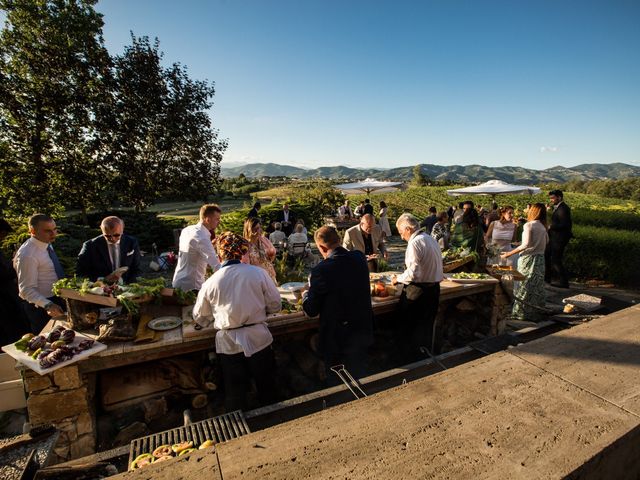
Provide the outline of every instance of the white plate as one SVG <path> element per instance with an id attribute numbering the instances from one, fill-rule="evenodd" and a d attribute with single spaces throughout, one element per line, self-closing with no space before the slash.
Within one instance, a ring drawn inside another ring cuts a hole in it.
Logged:
<path id="1" fill-rule="evenodd" d="M 464 284 L 473 284 L 492 283 L 496 283 L 499 281 L 498 280 L 492 277 L 483 279 L 462 279 L 454 278 L 449 274 L 445 274 L 445 277 L 449 280 L 457 283 Z"/>
<path id="2" fill-rule="evenodd" d="M 70 359 L 59 363 L 49 368 L 41 368 L 38 360 L 33 359 L 24 352 L 17 350 L 14 344 L 3 346 L 2 350 L 19 362 L 41 375 L 46 374 L 68 365 L 79 361 L 101 351 L 107 349 L 107 345 L 95 341 L 90 349 L 85 350 L 75 355 Z M 69 345 L 75 347 L 83 340 L 92 338 L 80 333 L 76 332 L 73 342 Z M 46 336 L 48 332 L 41 333 Z"/>
<path id="3" fill-rule="evenodd" d="M 289 283 L 282 284 L 280 287 L 281 289 L 291 291 L 299 290 L 306 286 L 306 282 L 287 282 Z"/>
<path id="4" fill-rule="evenodd" d="M 148 322 L 147 327 L 153 330 L 158 331 L 164 331 L 174 329 L 182 324 L 182 318 L 175 316 L 164 316 L 155 318 Z"/>

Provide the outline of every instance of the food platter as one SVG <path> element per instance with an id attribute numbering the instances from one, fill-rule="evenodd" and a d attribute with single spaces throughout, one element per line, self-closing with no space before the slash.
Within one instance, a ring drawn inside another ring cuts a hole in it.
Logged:
<path id="1" fill-rule="evenodd" d="M 14 344 L 3 346 L 1 349 L 20 363 L 26 366 L 40 375 L 44 375 L 53 371 L 84 359 L 94 354 L 107 349 L 107 345 L 94 341 L 91 347 L 76 354 L 70 359 L 60 362 L 49 368 L 42 368 L 37 360 L 32 358 L 26 353 L 17 349 Z M 69 345 L 71 347 L 77 347 L 82 341 L 94 339 L 81 333 L 76 333 L 74 339 Z"/>
<path id="2" fill-rule="evenodd" d="M 158 331 L 165 331 L 173 329 L 181 325 L 182 323 L 182 318 L 175 316 L 163 316 L 152 319 L 148 322 L 147 327 L 153 330 Z"/>
<path id="3" fill-rule="evenodd" d="M 479 276 L 479 278 L 463 278 L 457 277 L 462 274 L 444 274 L 445 278 L 456 283 L 465 284 L 485 284 L 498 283 L 498 280 L 491 276 L 487 274 L 473 274 Z"/>

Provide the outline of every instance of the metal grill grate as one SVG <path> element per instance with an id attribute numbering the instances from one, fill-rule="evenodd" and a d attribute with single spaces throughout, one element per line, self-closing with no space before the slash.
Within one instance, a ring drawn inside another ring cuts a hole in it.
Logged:
<path id="1" fill-rule="evenodd" d="M 151 453 L 159 446 L 192 441 L 196 448 L 206 440 L 212 440 L 217 444 L 248 434 L 250 430 L 241 410 L 232 412 L 184 426 L 143 437 L 133 440 L 130 445 L 129 467 L 137 456 L 144 453 Z"/>

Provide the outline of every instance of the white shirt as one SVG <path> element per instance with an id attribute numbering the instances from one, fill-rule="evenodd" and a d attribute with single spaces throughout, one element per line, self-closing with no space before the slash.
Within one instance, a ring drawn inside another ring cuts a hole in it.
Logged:
<path id="1" fill-rule="evenodd" d="M 283 214 L 284 222 L 287 223 L 289 222 L 289 210 L 283 210 Z"/>
<path id="2" fill-rule="evenodd" d="M 269 235 L 269 239 L 270 241 L 274 246 L 281 242 L 282 242 L 287 238 L 285 233 L 284 232 L 280 230 L 276 230 Z"/>
<path id="3" fill-rule="evenodd" d="M 409 240 L 405 254 L 405 271 L 397 277 L 397 281 L 401 283 L 408 284 L 412 282 L 423 283 L 439 282 L 443 280 L 443 265 L 441 252 L 438 243 L 429 235 L 423 232 L 417 231 L 412 234 Z"/>
<path id="4" fill-rule="evenodd" d="M 211 266 L 214 271 L 219 267 L 220 263 L 216 252 L 211 242 L 209 230 L 200 222 L 195 225 L 191 225 L 184 228 L 180 235 L 178 260 L 172 283 L 174 288 L 180 288 L 185 291 L 192 290 L 199 290 L 204 282 L 207 265 Z"/>
<path id="5" fill-rule="evenodd" d="M 30 303 L 43 307 L 51 301 L 48 298 L 53 296 L 52 286 L 58 279 L 53 263 L 47 250 L 49 244 L 41 241 L 32 236 L 21 245 L 14 259 L 14 267 L 17 273 L 18 279 L 19 293 L 20 297 Z"/>
<path id="6" fill-rule="evenodd" d="M 288 246 L 290 251 L 293 251 L 293 245 L 296 244 L 305 244 L 305 246 L 308 241 L 308 238 L 306 234 L 302 233 L 292 233 L 288 238 Z"/>
<path id="7" fill-rule="evenodd" d="M 526 223 L 523 228 L 522 242 L 521 246 L 514 250 L 514 251 L 523 255 L 542 255 L 545 253 L 545 249 L 548 242 L 548 235 L 545 227 L 539 220 L 535 220 Z"/>
<path id="8" fill-rule="evenodd" d="M 120 265 L 120 240 L 118 240 L 115 244 L 111 244 L 108 240 L 107 243 L 107 248 L 113 269 L 116 270 Z M 114 260 L 112 253 L 112 245 L 115 245 L 115 256 L 116 258 Z"/>
<path id="9" fill-rule="evenodd" d="M 214 320 L 214 327 L 219 330 L 216 335 L 216 352 L 223 354 L 235 354 L 243 352 L 248 357 L 270 345 L 273 339 L 266 323 L 267 315 L 281 311 L 281 298 L 277 288 L 268 273 L 263 269 L 252 265 L 239 263 L 226 266 L 220 269 L 205 282 L 200 291 L 193 309 L 193 317 L 197 322 Z"/>

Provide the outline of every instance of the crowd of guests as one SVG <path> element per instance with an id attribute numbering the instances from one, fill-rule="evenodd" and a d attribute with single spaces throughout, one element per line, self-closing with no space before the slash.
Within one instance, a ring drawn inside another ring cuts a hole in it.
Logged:
<path id="1" fill-rule="evenodd" d="M 266 323 L 267 315 L 280 311 L 281 301 L 273 262 L 277 253 L 276 245 L 308 244 L 307 231 L 303 223 L 285 203 L 269 234 L 263 230 L 259 213 L 261 206 L 256 202 L 245 221 L 242 235 L 229 232 L 216 235 L 222 212 L 219 206 L 211 204 L 201 206 L 198 223 L 184 228 L 180 234 L 178 258 L 172 282 L 174 287 L 198 292 L 193 314 L 197 324 L 213 322 L 217 331 L 215 343 L 223 374 L 227 409 L 245 408 L 250 379 L 254 379 L 262 404 L 275 399 L 273 340 Z M 437 350 L 435 326 L 443 269 L 441 249 L 460 246 L 478 252 L 488 243 L 498 248 L 499 261 L 517 260 L 516 269 L 526 277 L 517 290 L 513 314 L 524 319 L 537 319 L 544 304 L 544 282 L 553 280 L 553 286 L 568 287 L 567 275 L 562 264 L 562 255 L 571 235 L 571 215 L 560 191 L 554 190 L 549 195 L 553 215 L 547 228 L 547 206 L 539 203 L 528 206 L 521 242 L 517 242 L 517 223 L 512 206 L 495 206 L 485 215 L 470 201 L 462 202 L 457 209 L 439 212 L 434 207 L 422 222 L 409 213 L 401 214 L 395 225 L 401 239 L 407 242 L 403 272 L 392 278 L 393 284 L 403 285 L 399 301 L 398 332 L 404 340 L 401 349 L 408 361 Z M 366 350 L 372 341 L 373 323 L 369 273 L 377 270 L 377 261 L 388 256 L 385 238 L 391 235 L 385 202 L 381 202 L 377 223 L 370 201 L 363 201 L 352 213 L 348 201 L 340 207 L 340 215 L 358 218 L 358 223 L 345 231 L 342 239 L 335 227 L 325 226 L 316 229 L 314 240 L 322 260 L 312 268 L 302 305 L 307 316 L 320 315 L 320 350 L 327 368 L 342 362 L 357 379 L 367 373 Z M 2 291 L 2 316 L 16 321 L 3 323 L 3 342 L 13 341 L 26 331 L 39 332 L 50 318 L 64 313 L 64 302 L 52 293 L 52 285 L 65 274 L 53 246 L 57 233 L 55 221 L 47 215 L 35 214 L 29 220 L 30 238 L 20 247 L 11 263 L 0 256 Z M 92 280 L 102 278 L 108 282 L 132 282 L 140 274 L 140 249 L 136 239 L 124 233 L 124 221 L 111 215 L 101 221 L 101 235 L 85 242 L 77 256 L 76 273 Z M 0 219 L 0 235 L 5 236 L 12 228 Z"/>

